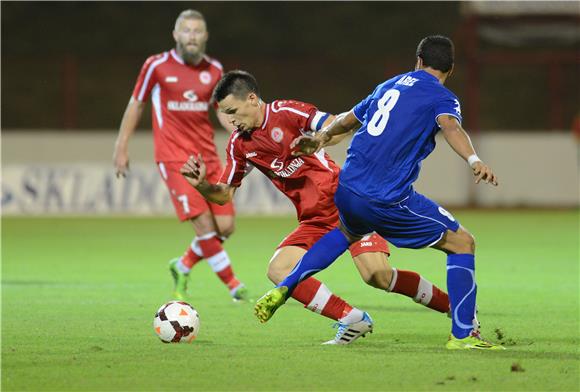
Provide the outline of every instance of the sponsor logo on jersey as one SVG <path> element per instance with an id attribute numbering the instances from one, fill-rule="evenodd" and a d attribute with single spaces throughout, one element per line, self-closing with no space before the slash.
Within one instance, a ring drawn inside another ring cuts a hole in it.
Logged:
<path id="1" fill-rule="evenodd" d="M 199 76 L 200 82 L 206 85 L 211 83 L 212 78 L 210 73 L 207 71 L 202 71 Z"/>
<path id="2" fill-rule="evenodd" d="M 207 102 L 200 102 L 202 101 L 197 102 L 177 101 L 168 101 L 167 106 L 169 110 L 174 111 L 182 111 L 201 112 L 208 111 L 209 105 Z"/>
<path id="3" fill-rule="evenodd" d="M 284 163 L 277 158 L 273 160 L 270 167 L 276 171 L 273 172 L 276 176 L 285 178 L 289 177 L 293 174 L 305 163 L 302 158 L 299 157 L 294 159 L 284 168 Z"/>
<path id="4" fill-rule="evenodd" d="M 176 83 L 178 82 L 178 78 L 175 76 L 167 76 L 165 79 L 166 82 L 169 83 Z"/>
<path id="5" fill-rule="evenodd" d="M 188 90 L 183 93 L 183 97 L 187 99 L 188 101 L 193 102 L 197 101 L 198 100 L 198 96 L 196 95 L 194 90 Z"/>
<path id="6" fill-rule="evenodd" d="M 169 110 L 174 111 L 188 111 L 197 112 L 208 111 L 209 106 L 208 102 L 198 101 L 198 97 L 194 90 L 187 90 L 181 95 L 188 101 L 168 101 L 167 106 Z"/>
<path id="7" fill-rule="evenodd" d="M 282 141 L 284 134 L 282 130 L 278 127 L 274 127 L 271 131 L 271 137 L 275 142 L 279 143 Z"/>
<path id="8" fill-rule="evenodd" d="M 282 161 L 278 161 L 278 158 L 276 158 L 272 161 L 271 166 L 271 168 L 276 170 L 278 171 L 283 169 L 284 165 Z"/>
<path id="9" fill-rule="evenodd" d="M 257 155 L 257 153 L 255 152 L 250 152 L 246 154 L 245 157 L 248 158 L 256 157 Z"/>

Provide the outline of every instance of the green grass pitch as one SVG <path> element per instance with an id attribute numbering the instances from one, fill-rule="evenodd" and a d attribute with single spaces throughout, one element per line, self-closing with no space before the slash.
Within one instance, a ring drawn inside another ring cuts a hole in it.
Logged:
<path id="1" fill-rule="evenodd" d="M 201 315 L 201 333 L 192 345 L 163 345 L 154 334 L 152 323 L 156 308 L 170 299 L 171 283 L 166 261 L 182 253 L 192 234 L 191 228 L 172 219 L 68 218 L 51 219 L 3 218 L 2 225 L 2 390 L 229 390 L 283 391 L 292 390 L 430 390 L 579 390 L 579 236 L 577 211 L 458 211 L 455 216 L 476 236 L 479 315 L 485 337 L 496 340 L 499 329 L 510 350 L 503 352 L 447 352 L 444 347 L 450 324 L 448 319 L 399 296 L 372 289 L 364 284 L 347 255 L 318 276 L 331 290 L 354 305 L 369 311 L 375 320 L 375 332 L 350 346 L 336 347 L 319 345 L 333 336 L 332 321 L 311 313 L 294 302 L 283 307 L 269 323 L 261 326 L 253 316 L 251 304 L 233 304 L 225 288 L 204 262 L 192 271 L 193 304 Z M 256 297 L 272 287 L 265 276 L 268 260 L 279 241 L 296 226 L 293 218 L 261 218 L 239 217 L 236 234 L 225 244 L 237 273 Z M 412 251 L 393 248 L 392 265 L 418 271 L 444 289 L 445 285 L 445 255 L 433 250 Z"/>

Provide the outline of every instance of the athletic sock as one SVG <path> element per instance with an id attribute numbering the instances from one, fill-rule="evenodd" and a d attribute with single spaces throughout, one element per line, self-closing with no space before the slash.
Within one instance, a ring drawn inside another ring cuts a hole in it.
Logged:
<path id="1" fill-rule="evenodd" d="M 194 266 L 198 263 L 203 259 L 202 255 L 195 252 L 193 248 L 193 244 L 196 243 L 197 239 L 194 239 L 183 255 L 179 260 L 177 264 L 177 268 L 183 273 L 188 274 L 192 268 Z"/>
<path id="2" fill-rule="evenodd" d="M 475 259 L 474 255 L 468 254 L 450 254 L 447 258 L 447 285 L 449 296 L 452 320 L 452 335 L 459 339 L 467 337 L 473 329 L 473 318 L 475 313 L 476 299 L 475 264 Z"/>
<path id="3" fill-rule="evenodd" d="M 349 246 L 348 240 L 337 227 L 324 236 L 310 248 L 307 253 L 303 256 L 295 267 L 285 279 L 275 287 L 288 286 L 288 295 L 291 295 L 293 291 L 299 283 L 316 273 L 326 268 L 336 260 Z"/>
<path id="4" fill-rule="evenodd" d="M 232 294 L 241 284 L 239 280 L 235 277 L 228 254 L 222 247 L 219 239 L 216 235 L 216 233 L 209 233 L 213 236 L 205 235 L 199 238 L 198 243 L 203 256 L 207 261 L 211 268 L 223 283 L 227 286 Z"/>
<path id="5" fill-rule="evenodd" d="M 364 316 L 364 312 L 361 310 L 357 308 L 353 308 L 349 310 L 344 312 L 343 317 L 341 317 L 339 321 L 344 324 L 351 324 L 362 320 Z"/>
<path id="6" fill-rule="evenodd" d="M 345 301 L 341 298 L 331 293 L 325 285 L 313 277 L 311 277 L 298 284 L 291 297 L 303 304 L 305 308 L 337 321 L 341 318 L 353 308 Z"/>
<path id="7" fill-rule="evenodd" d="M 416 272 L 405 270 L 400 270 L 393 268 L 393 274 L 391 282 L 387 291 L 404 295 L 411 298 L 416 302 L 436 311 L 444 313 L 448 313 L 450 309 L 449 306 L 449 298 L 447 294 L 429 281 Z"/>

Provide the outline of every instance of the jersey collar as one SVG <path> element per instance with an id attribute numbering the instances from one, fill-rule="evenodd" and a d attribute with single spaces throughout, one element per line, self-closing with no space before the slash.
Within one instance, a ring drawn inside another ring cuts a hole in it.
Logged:
<path id="1" fill-rule="evenodd" d="M 265 129 L 266 126 L 268 122 L 270 109 L 270 104 L 267 104 L 266 107 L 265 113 L 265 117 L 263 123 L 261 127 L 261 129 Z"/>
<path id="2" fill-rule="evenodd" d="M 181 64 L 185 64 L 183 59 L 179 55 L 174 48 L 170 52 L 171 56 L 175 59 L 174 60 Z"/>
<path id="3" fill-rule="evenodd" d="M 203 56 L 201 62 L 198 64 L 197 65 L 193 65 L 185 64 L 185 62 L 181 56 L 179 55 L 175 49 L 171 49 L 170 53 L 174 60 L 181 64 L 186 65 L 190 67 L 198 67 L 204 62 L 208 62 L 208 59 L 206 55 Z"/>
<path id="4" fill-rule="evenodd" d="M 439 79 L 433 75 L 422 69 L 415 72 L 419 72 L 427 78 L 431 78 L 432 80 L 438 82 L 439 84 Z"/>

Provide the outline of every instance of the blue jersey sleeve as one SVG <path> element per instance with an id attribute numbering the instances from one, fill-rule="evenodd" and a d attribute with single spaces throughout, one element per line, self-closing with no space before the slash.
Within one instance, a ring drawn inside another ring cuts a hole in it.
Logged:
<path id="1" fill-rule="evenodd" d="M 461 106 L 459 100 L 454 95 L 450 94 L 445 94 L 435 106 L 435 120 L 442 115 L 449 115 L 455 117 L 461 124 L 462 120 L 461 111 Z"/>
<path id="2" fill-rule="evenodd" d="M 374 98 L 378 96 L 381 91 L 381 88 L 389 81 L 378 85 L 371 94 L 370 94 L 353 108 L 353 112 L 355 116 L 361 124 L 364 124 L 365 115 L 369 108 Z"/>
<path id="3" fill-rule="evenodd" d="M 364 122 L 364 118 L 367 110 L 372 100 L 372 98 L 374 94 L 374 92 L 373 92 L 360 102 L 353 108 L 353 112 L 355 116 L 362 125 Z"/>

